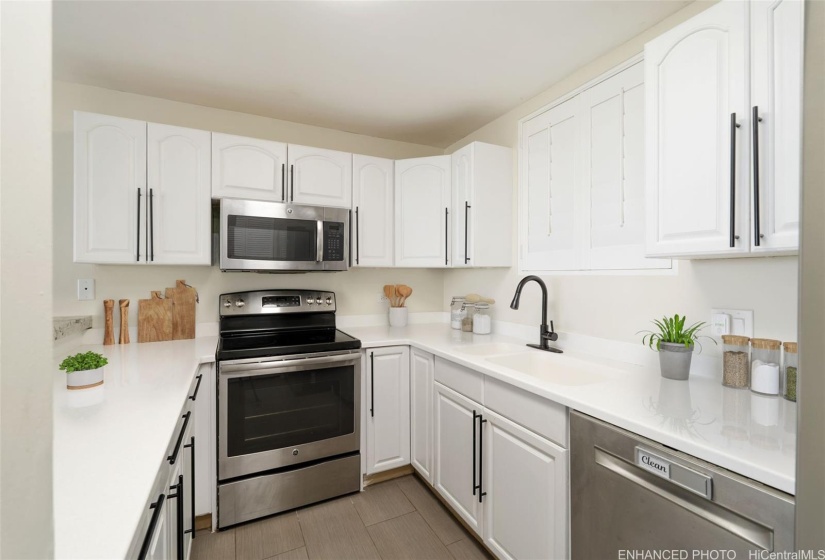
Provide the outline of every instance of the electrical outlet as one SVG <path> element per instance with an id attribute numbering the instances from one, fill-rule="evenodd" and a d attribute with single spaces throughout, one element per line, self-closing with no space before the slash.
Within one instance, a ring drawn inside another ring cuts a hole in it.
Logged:
<path id="1" fill-rule="evenodd" d="M 717 336 L 724 334 L 732 334 L 750 337 L 754 337 L 754 321 L 753 310 L 712 309 L 711 314 L 711 321 L 712 335 Z"/>
<path id="2" fill-rule="evenodd" d="M 95 300 L 95 284 L 94 279 L 78 279 L 77 284 L 77 299 L 81 301 L 88 300 Z"/>

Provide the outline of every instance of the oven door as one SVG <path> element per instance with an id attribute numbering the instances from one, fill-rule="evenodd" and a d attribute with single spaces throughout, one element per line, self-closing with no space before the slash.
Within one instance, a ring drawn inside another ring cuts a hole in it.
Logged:
<path id="1" fill-rule="evenodd" d="M 219 362 L 218 431 L 219 462 L 219 480 L 225 480 L 351 452 L 358 451 L 360 444 L 360 352 L 347 352 L 322 355 L 298 355 L 270 361 L 252 360 L 238 360 Z"/>

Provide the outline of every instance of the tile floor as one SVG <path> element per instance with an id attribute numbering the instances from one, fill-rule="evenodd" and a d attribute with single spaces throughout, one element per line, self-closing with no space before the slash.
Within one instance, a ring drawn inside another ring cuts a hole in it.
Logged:
<path id="1" fill-rule="evenodd" d="M 194 542 L 192 560 L 428 560 L 434 559 L 457 560 L 490 559 L 489 555 L 417 477 L 411 475 L 368 487 L 365 491 L 236 527 L 219 533 L 199 532 Z"/>

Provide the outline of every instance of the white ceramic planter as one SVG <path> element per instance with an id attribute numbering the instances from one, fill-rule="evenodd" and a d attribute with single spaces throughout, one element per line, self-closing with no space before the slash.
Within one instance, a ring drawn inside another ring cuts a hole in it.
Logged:
<path id="1" fill-rule="evenodd" d="M 70 390 L 77 390 L 95 387 L 102 385 L 104 381 L 104 367 L 91 370 L 77 371 L 66 374 L 67 382 L 67 388 Z"/>
<path id="2" fill-rule="evenodd" d="M 395 327 L 403 327 L 407 325 L 408 317 L 408 309 L 405 307 L 400 307 L 396 308 L 394 307 L 389 309 L 389 322 L 390 326 Z"/>

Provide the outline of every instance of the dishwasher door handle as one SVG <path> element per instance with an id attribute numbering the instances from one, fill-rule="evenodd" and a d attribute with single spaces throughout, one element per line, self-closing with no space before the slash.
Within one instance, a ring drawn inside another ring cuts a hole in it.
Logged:
<path id="1" fill-rule="evenodd" d="M 684 509 L 714 525 L 720 527 L 744 540 L 769 551 L 773 550 L 773 534 L 771 529 L 737 514 L 696 493 L 661 476 L 656 476 L 650 471 L 595 446 L 595 462 L 599 465 L 635 484 Z"/>

